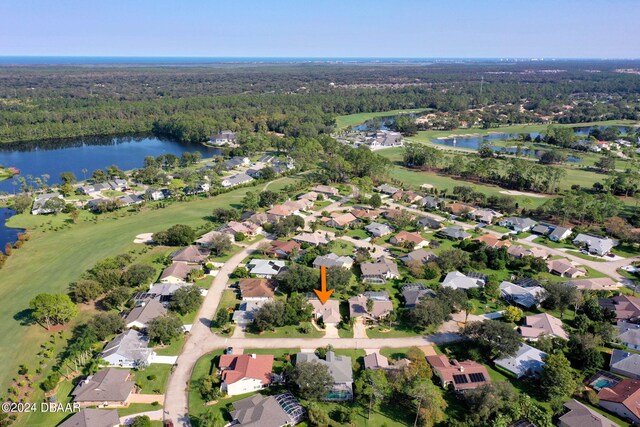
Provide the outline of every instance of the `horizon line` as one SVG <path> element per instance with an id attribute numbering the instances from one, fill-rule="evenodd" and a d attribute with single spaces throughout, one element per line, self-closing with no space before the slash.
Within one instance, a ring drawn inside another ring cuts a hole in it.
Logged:
<path id="1" fill-rule="evenodd" d="M 106 58 L 129 59 L 297 59 L 310 60 L 319 59 L 324 60 L 328 59 L 337 60 L 352 60 L 356 59 L 365 60 L 456 60 L 464 59 L 469 60 L 527 60 L 532 61 L 555 60 L 600 60 L 604 61 L 613 60 L 640 60 L 640 57 L 595 57 L 529 56 L 501 56 L 487 57 L 480 56 L 476 57 L 472 56 L 435 56 L 431 57 L 425 56 L 317 56 L 204 56 L 200 55 L 192 56 L 168 55 L 60 55 L 50 55 L 27 54 L 23 55 L 0 55 L 0 58 Z"/>

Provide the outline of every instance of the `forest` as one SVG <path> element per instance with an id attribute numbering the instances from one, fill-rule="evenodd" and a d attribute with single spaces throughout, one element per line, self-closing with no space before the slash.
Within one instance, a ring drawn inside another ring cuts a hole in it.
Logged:
<path id="1" fill-rule="evenodd" d="M 271 132 L 293 137 L 312 137 L 332 131 L 337 115 L 415 108 L 430 108 L 440 115 L 431 126 L 435 128 L 451 128 L 473 116 L 490 126 L 498 124 L 540 123 L 550 118 L 561 123 L 578 123 L 597 120 L 636 119 L 640 118 L 640 79 L 637 75 L 621 73 L 617 70 L 638 67 L 637 61 L 557 61 L 553 62 L 485 62 L 375 65 L 269 64 L 250 66 L 136 67 L 116 66 L 7 66 L 0 68 L 0 143 L 90 136 L 152 134 L 170 136 L 186 142 L 206 141 L 211 133 L 223 129 L 252 132 Z"/>

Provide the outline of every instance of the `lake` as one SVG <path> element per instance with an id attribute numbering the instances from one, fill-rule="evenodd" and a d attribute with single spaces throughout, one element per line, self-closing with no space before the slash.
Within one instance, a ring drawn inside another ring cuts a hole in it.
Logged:
<path id="1" fill-rule="evenodd" d="M 16 242 L 18 234 L 24 231 L 23 229 L 14 228 L 10 228 L 6 227 L 6 222 L 10 217 L 14 215 L 14 211 L 7 208 L 0 207 L 0 251 L 4 251 L 5 243 L 10 243 L 12 244 Z"/>
<path id="2" fill-rule="evenodd" d="M 42 141 L 0 145 L 0 165 L 19 168 L 21 177 L 29 175 L 37 177 L 47 173 L 50 177 L 49 183 L 58 183 L 60 172 L 73 171 L 79 180 L 89 178 L 94 169 L 103 169 L 114 164 L 123 170 L 128 170 L 143 166 L 144 156 L 158 156 L 164 154 L 172 154 L 180 156 L 185 152 L 199 151 L 205 157 L 211 157 L 222 153 L 219 149 L 197 144 L 182 143 L 174 140 L 154 137 L 88 137 L 68 140 Z M 0 192 L 12 193 L 20 190 L 15 179 L 0 181 Z M 87 170 L 86 177 L 83 169 Z"/>

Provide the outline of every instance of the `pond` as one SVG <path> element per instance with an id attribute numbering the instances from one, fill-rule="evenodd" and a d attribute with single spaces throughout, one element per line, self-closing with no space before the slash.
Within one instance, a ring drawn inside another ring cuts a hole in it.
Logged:
<path id="1" fill-rule="evenodd" d="M 18 234 L 24 231 L 23 229 L 14 228 L 10 228 L 6 227 L 6 221 L 16 213 L 12 210 L 7 208 L 0 207 L 0 251 L 4 251 L 4 246 L 8 243 L 12 244 L 16 242 Z"/>
<path id="2" fill-rule="evenodd" d="M 199 151 L 205 157 L 210 157 L 222 154 L 219 149 L 197 144 L 182 143 L 175 140 L 152 137 L 93 137 L 65 140 L 32 142 L 0 145 L 0 165 L 8 167 L 17 167 L 20 171 L 20 176 L 25 177 L 29 175 L 36 177 L 46 174 L 50 176 L 49 183 L 58 183 L 60 172 L 73 171 L 79 180 L 90 177 L 93 170 L 102 169 L 115 164 L 122 170 L 127 170 L 143 166 L 144 156 L 158 156 L 164 154 L 172 154 L 180 156 L 185 152 Z M 12 193 L 19 190 L 18 181 L 14 178 L 0 181 L 0 192 Z"/>

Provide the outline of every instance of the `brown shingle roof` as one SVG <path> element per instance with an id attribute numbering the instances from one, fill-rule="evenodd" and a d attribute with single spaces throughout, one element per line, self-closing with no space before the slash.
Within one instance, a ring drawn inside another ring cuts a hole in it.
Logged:
<path id="1" fill-rule="evenodd" d="M 271 280 L 260 278 L 247 278 L 239 280 L 239 285 L 242 297 L 243 298 L 260 298 L 258 297 L 273 298 L 276 287 L 275 283 Z"/>

